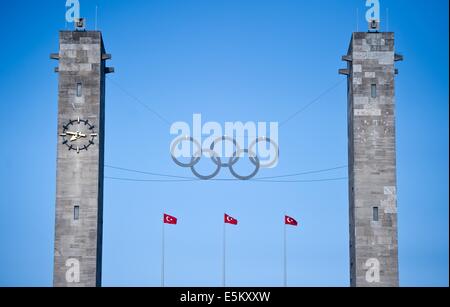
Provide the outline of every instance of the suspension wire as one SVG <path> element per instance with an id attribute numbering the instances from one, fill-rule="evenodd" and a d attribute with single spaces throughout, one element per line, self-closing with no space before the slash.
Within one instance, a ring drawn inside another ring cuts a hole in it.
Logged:
<path id="1" fill-rule="evenodd" d="M 331 92 L 347 80 L 348 79 L 341 79 L 341 80 L 330 87 L 324 91 L 319 95 L 301 108 L 295 112 L 285 120 L 279 124 L 280 128 L 305 111 L 313 105 L 317 103 L 326 95 Z"/>
<path id="2" fill-rule="evenodd" d="M 264 177 L 256 178 L 257 180 L 272 179 L 280 178 L 293 177 L 304 175 L 321 173 L 335 170 L 344 169 L 348 167 L 347 165 L 343 165 L 345 166 L 341 166 L 330 168 L 317 170 L 301 172 L 302 173 L 297 173 L 284 175 L 272 176 L 268 177 Z"/>
<path id="3" fill-rule="evenodd" d="M 125 181 L 138 182 L 181 182 L 204 181 L 194 177 L 178 176 L 174 175 L 151 172 L 143 171 L 132 169 L 114 166 L 105 164 L 105 167 L 112 169 L 135 173 L 147 175 L 165 177 L 174 179 L 141 179 L 135 178 L 115 177 L 105 176 L 106 179 Z M 248 181 L 262 182 L 289 183 L 299 182 L 297 183 L 306 182 L 314 182 L 335 181 L 348 179 L 348 177 L 329 178 L 321 179 L 299 180 L 275 180 L 273 179 L 292 177 L 300 176 L 310 174 L 314 174 L 321 173 L 347 168 L 347 166 L 338 166 L 338 167 L 316 170 L 309 171 L 292 174 L 282 175 L 267 177 L 255 178 Z M 209 181 L 222 181 L 226 182 L 237 181 L 243 181 L 238 179 L 222 179 L 212 179 Z"/>
<path id="4" fill-rule="evenodd" d="M 292 114 L 279 124 L 279 128 L 285 125 L 293 119 L 308 109 L 313 105 L 318 103 L 324 96 L 331 92 L 347 80 L 343 78 L 330 87 L 325 90 L 301 108 Z M 127 90 L 116 81 L 111 78 L 107 76 L 108 80 L 109 80 L 118 88 L 125 94 L 130 97 L 134 101 L 138 103 L 149 111 L 157 117 L 168 126 L 172 126 L 169 120 L 168 120 L 155 110 L 142 101 L 138 97 Z"/>
<path id="5" fill-rule="evenodd" d="M 106 179 L 126 181 L 143 182 L 182 182 L 203 181 L 198 178 L 166 174 L 129 169 L 105 164 L 104 166 L 108 168 L 142 174 L 163 177 L 174 178 L 170 180 L 154 179 L 140 179 L 116 177 L 105 177 Z M 313 182 L 334 181 L 348 179 L 347 177 L 334 178 L 310 180 L 272 180 L 274 179 L 300 176 L 304 175 L 321 173 L 341 169 L 349 167 L 346 165 L 325 169 L 315 170 L 291 174 L 266 177 L 252 179 L 249 181 L 266 182 L 292 183 L 295 182 Z M 326 95 L 331 92 L 343 83 L 347 79 L 341 79 L 341 80 L 325 90 L 315 98 L 287 118 L 287 119 L 280 123 L 279 127 L 283 126 L 321 100 Z M 165 118 L 152 108 L 138 98 L 119 84 L 119 83 L 107 76 L 108 79 L 119 89 L 133 100 L 149 111 L 163 122 L 169 126 L 171 125 L 170 121 Z M 213 179 L 210 181 L 242 181 L 238 179 Z"/>
<path id="6" fill-rule="evenodd" d="M 132 98 L 132 100 L 136 102 L 142 106 L 153 114 L 163 122 L 169 126 L 171 126 L 171 125 L 170 121 L 165 118 L 161 115 L 155 110 L 139 99 L 139 98 L 128 91 L 117 82 L 111 78 L 107 76 L 108 80 L 110 81 L 125 94 L 131 98 Z"/>
<path id="7" fill-rule="evenodd" d="M 106 163 L 104 166 L 108 168 L 113 169 L 130 172 L 148 175 L 164 177 L 172 178 L 185 179 L 196 179 L 193 177 L 178 176 L 174 175 L 166 174 L 151 172 L 137 170 L 120 167 L 108 165 Z"/>
<path id="8" fill-rule="evenodd" d="M 253 181 L 260 182 L 282 183 L 305 183 L 324 182 L 337 181 L 346 180 L 349 178 L 347 177 L 338 177 L 336 178 L 329 178 L 321 179 L 301 180 L 269 180 L 253 179 Z"/>
<path id="9" fill-rule="evenodd" d="M 327 178 L 323 179 L 301 180 L 270 180 L 252 179 L 248 180 L 230 179 L 212 179 L 210 180 L 190 179 L 179 180 L 175 179 L 170 180 L 170 179 L 165 180 L 163 179 L 138 179 L 134 178 L 116 177 L 105 176 L 104 178 L 107 179 L 119 181 L 138 182 L 160 182 L 164 183 L 175 182 L 179 183 L 182 182 L 192 182 L 197 181 L 195 182 L 216 181 L 243 181 L 273 183 L 306 183 L 325 182 L 338 181 L 343 180 L 347 180 L 349 177 Z"/>
<path id="10" fill-rule="evenodd" d="M 186 179 L 190 180 L 194 179 L 196 180 L 198 178 L 192 177 L 181 176 L 166 174 L 158 173 L 138 170 L 115 166 L 105 164 L 104 166 L 108 168 L 118 170 L 135 173 L 147 175 L 164 177 L 180 179 Z M 346 165 L 342 165 L 344 166 L 339 166 L 331 168 L 307 171 L 291 174 L 272 176 L 256 178 L 254 179 L 257 180 L 273 179 L 282 178 L 293 177 L 311 174 L 316 174 L 320 173 L 329 172 L 335 170 L 343 169 L 349 167 Z M 214 179 L 217 181 L 233 181 L 237 179 Z"/>
<path id="11" fill-rule="evenodd" d="M 199 181 L 199 179 L 178 179 L 180 180 L 174 179 L 165 179 L 167 180 L 161 179 L 140 179 L 132 178 L 114 177 L 106 176 L 103 178 L 107 179 L 120 181 L 139 182 L 186 182 Z"/>

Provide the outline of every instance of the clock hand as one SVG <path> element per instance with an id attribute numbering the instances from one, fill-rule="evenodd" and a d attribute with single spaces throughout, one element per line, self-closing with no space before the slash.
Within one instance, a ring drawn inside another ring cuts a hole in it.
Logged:
<path id="1" fill-rule="evenodd" d="M 80 132 L 79 131 L 75 132 L 68 131 L 64 133 L 67 135 L 73 136 L 70 139 L 71 142 L 78 140 L 78 139 L 87 137 L 87 135 Z"/>
<path id="2" fill-rule="evenodd" d="M 80 133 L 79 133 L 75 136 L 74 136 L 76 140 L 83 138 L 84 138 L 88 135 Z"/>

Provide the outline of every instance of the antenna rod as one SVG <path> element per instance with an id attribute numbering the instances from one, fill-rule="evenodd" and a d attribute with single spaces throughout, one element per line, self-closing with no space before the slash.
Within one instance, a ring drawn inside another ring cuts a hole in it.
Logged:
<path id="1" fill-rule="evenodd" d="M 359 20 L 359 10 L 357 7 L 356 12 L 356 32 L 359 32 L 359 28 L 358 24 Z"/>
<path id="2" fill-rule="evenodd" d="M 386 32 L 389 32 L 389 8 L 386 8 Z"/>
<path id="3" fill-rule="evenodd" d="M 98 12 L 98 7 L 96 4 L 95 17 L 95 31 L 97 31 L 97 26 Z"/>

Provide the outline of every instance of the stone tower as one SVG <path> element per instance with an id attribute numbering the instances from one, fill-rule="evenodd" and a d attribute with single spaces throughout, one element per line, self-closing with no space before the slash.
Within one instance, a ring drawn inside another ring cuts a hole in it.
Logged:
<path id="1" fill-rule="evenodd" d="M 342 69 L 338 72 L 348 76 L 348 139 L 349 161 L 349 202 L 350 224 L 350 259 L 351 287 L 399 287 L 397 220 L 396 146 L 395 97 L 394 77 L 398 73 L 393 64 L 397 61 L 402 60 L 402 56 L 396 54 L 394 46 L 394 32 L 353 32 L 348 52 L 342 59 L 347 62 L 347 69 Z"/>
<path id="2" fill-rule="evenodd" d="M 54 255 L 54 287 L 90 287 L 101 286 L 102 244 L 103 175 L 104 145 L 104 135 L 105 73 L 113 72 L 113 68 L 105 68 L 105 61 L 111 58 L 104 50 L 101 32 L 95 31 L 61 31 L 59 35 L 59 54 L 51 54 L 51 58 L 59 61 L 59 65 L 55 70 L 59 75 L 58 97 L 57 162 L 56 211 Z"/>

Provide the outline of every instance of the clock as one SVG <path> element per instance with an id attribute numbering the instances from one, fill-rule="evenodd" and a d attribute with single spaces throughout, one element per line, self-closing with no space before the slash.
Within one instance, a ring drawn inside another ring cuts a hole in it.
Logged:
<path id="1" fill-rule="evenodd" d="M 62 144 L 66 145 L 69 151 L 76 151 L 78 155 L 82 151 L 87 151 L 90 146 L 95 144 L 94 141 L 98 135 L 95 131 L 95 126 L 91 124 L 88 120 L 83 120 L 78 117 L 76 120 L 71 120 L 66 124 L 62 126 L 63 130 L 60 136 L 62 139 Z"/>

